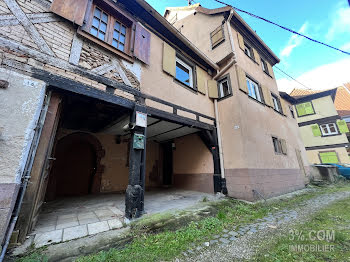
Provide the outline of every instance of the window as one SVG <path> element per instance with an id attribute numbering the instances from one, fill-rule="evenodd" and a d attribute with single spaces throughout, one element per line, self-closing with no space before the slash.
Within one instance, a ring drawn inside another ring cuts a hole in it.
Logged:
<path id="1" fill-rule="evenodd" d="M 97 7 L 96 7 L 94 12 L 91 29 L 90 28 L 90 33 L 102 40 L 105 41 L 106 33 L 107 32 L 108 16 L 107 14 Z"/>
<path id="2" fill-rule="evenodd" d="M 320 152 L 319 154 L 321 162 L 321 163 L 328 164 L 326 163 L 331 163 L 335 164 L 339 163 L 339 160 L 336 152 Z"/>
<path id="3" fill-rule="evenodd" d="M 272 137 L 273 144 L 275 153 L 283 154 L 282 153 L 282 147 L 281 142 L 278 138 L 274 137 Z"/>
<path id="4" fill-rule="evenodd" d="M 338 131 L 335 123 L 331 123 L 327 124 L 324 124 L 320 125 L 320 126 L 322 133 L 323 136 L 335 135 L 338 134 Z"/>
<path id="5" fill-rule="evenodd" d="M 248 95 L 253 98 L 261 102 L 262 102 L 262 99 L 260 90 L 258 84 L 249 78 L 248 77 L 246 78 L 248 90 Z"/>
<path id="6" fill-rule="evenodd" d="M 220 44 L 225 40 L 224 34 L 224 30 L 223 25 L 220 25 L 219 27 L 214 30 L 214 31 L 210 33 L 211 42 L 212 46 L 212 48 L 214 48 Z"/>
<path id="7" fill-rule="evenodd" d="M 218 81 L 218 86 L 219 98 L 222 98 L 228 96 L 232 94 L 232 90 L 229 76 L 227 76 L 222 79 Z"/>
<path id="8" fill-rule="evenodd" d="M 300 104 L 296 105 L 296 109 L 298 117 L 302 117 L 303 116 L 315 114 L 314 108 L 313 107 L 312 102 L 307 102 Z"/>
<path id="9" fill-rule="evenodd" d="M 253 59 L 254 59 L 252 48 L 247 44 L 244 42 L 244 51 L 246 55 Z"/>
<path id="10" fill-rule="evenodd" d="M 292 117 L 295 118 L 293 106 L 289 106 L 289 109 Z"/>
<path id="11" fill-rule="evenodd" d="M 287 155 L 287 147 L 286 140 L 282 139 L 278 139 L 277 137 L 272 137 L 273 147 L 274 145 L 274 150 L 276 154 L 282 154 Z"/>
<path id="12" fill-rule="evenodd" d="M 273 94 L 271 94 L 272 99 L 273 103 L 273 106 L 276 111 L 280 112 L 282 111 L 281 109 L 281 105 L 278 97 Z"/>
<path id="13" fill-rule="evenodd" d="M 116 49 L 125 53 L 129 53 L 129 47 L 130 33 L 131 35 L 130 29 L 133 22 L 127 18 L 120 15 L 116 15 L 115 17 L 108 13 L 98 6 L 94 6 L 90 19 L 90 23 L 85 30 L 86 30 L 92 35 L 108 44 Z"/>
<path id="14" fill-rule="evenodd" d="M 189 87 L 194 88 L 193 81 L 193 67 L 188 64 L 182 60 L 180 58 L 176 57 L 176 71 L 175 78 L 183 84 Z"/>
<path id="15" fill-rule="evenodd" d="M 126 26 L 125 26 L 121 23 L 117 21 L 116 20 L 114 27 L 113 37 L 112 44 L 113 46 L 122 51 L 124 51 L 125 47 L 126 33 Z"/>
<path id="16" fill-rule="evenodd" d="M 268 67 L 266 61 L 263 59 L 261 59 L 261 63 L 262 69 L 265 73 L 269 74 Z"/>

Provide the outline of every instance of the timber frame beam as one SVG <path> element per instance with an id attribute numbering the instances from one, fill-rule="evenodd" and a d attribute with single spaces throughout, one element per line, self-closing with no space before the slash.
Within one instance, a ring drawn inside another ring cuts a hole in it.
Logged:
<path id="1" fill-rule="evenodd" d="M 147 107 L 146 110 L 147 114 L 161 119 L 168 120 L 176 123 L 183 124 L 187 126 L 199 128 L 207 130 L 214 130 L 215 119 L 205 115 L 160 99 L 149 95 L 144 94 L 135 89 L 134 92 L 135 101 L 130 100 L 99 89 L 90 86 L 73 80 L 41 69 L 31 68 L 31 75 L 32 77 L 46 82 L 49 86 L 87 96 L 122 106 L 129 109 L 133 109 L 138 100 L 143 99 L 149 99 L 165 105 L 173 107 L 174 114 L 151 107 Z M 177 115 L 177 110 L 185 111 L 193 114 L 196 116 L 196 120 Z M 205 118 L 213 122 L 213 125 L 199 121 L 200 117 Z M 107 89 L 116 89 L 112 86 L 107 86 Z"/>

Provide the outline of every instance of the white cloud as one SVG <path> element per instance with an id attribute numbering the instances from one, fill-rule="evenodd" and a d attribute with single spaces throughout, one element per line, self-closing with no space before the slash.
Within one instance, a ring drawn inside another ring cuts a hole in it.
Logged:
<path id="1" fill-rule="evenodd" d="M 294 48 L 295 48 L 300 45 L 303 39 L 304 38 L 295 34 L 292 34 L 287 44 L 282 50 L 280 53 L 280 58 L 289 57 Z M 301 27 L 298 32 L 304 35 L 308 26 L 308 22 L 305 22 Z"/>
<path id="2" fill-rule="evenodd" d="M 347 43 L 340 47 L 341 50 L 346 51 L 350 51 L 350 42 L 348 43 Z"/>
<path id="3" fill-rule="evenodd" d="M 350 9 L 345 2 L 341 2 L 341 5 L 338 5 L 336 12 L 335 11 L 331 18 L 332 19 L 331 24 L 326 35 L 326 37 L 327 41 L 331 41 L 335 39 L 338 36 L 345 33 L 350 33 Z"/>
<path id="4" fill-rule="evenodd" d="M 308 87 L 315 90 L 324 90 L 334 88 L 339 86 L 345 83 L 350 82 L 350 76 L 349 72 L 350 64 L 350 57 L 333 63 L 320 66 L 313 69 L 299 76 L 296 80 Z M 295 88 L 301 89 L 306 88 L 291 79 L 287 78 L 283 78 L 276 81 L 277 82 L 279 90 L 289 93 Z M 278 72 L 277 68 L 274 72 Z"/>

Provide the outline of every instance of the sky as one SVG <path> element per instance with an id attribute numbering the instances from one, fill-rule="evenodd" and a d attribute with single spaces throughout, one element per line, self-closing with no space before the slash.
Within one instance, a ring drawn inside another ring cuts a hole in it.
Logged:
<path id="1" fill-rule="evenodd" d="M 276 68 L 274 70 L 279 89 L 282 91 L 290 92 L 294 88 L 306 88 L 323 90 L 336 87 L 346 82 L 350 82 L 350 55 L 348 55 L 313 42 L 243 13 L 239 13 L 243 18 L 257 33 L 279 58 L 282 61 L 276 66 L 303 84 L 303 86 L 287 77 Z M 270 0 L 224 0 L 224 2 L 257 15 L 304 34 L 312 38 L 346 51 L 350 52 L 350 8 L 348 0 L 296 0 L 292 1 Z M 166 7 L 171 6 L 183 6 L 187 5 L 187 0 L 145 0 L 151 5 L 160 13 L 163 15 Z M 215 8 L 224 6 L 212 0 L 196 0 L 196 2 L 207 8 Z"/>

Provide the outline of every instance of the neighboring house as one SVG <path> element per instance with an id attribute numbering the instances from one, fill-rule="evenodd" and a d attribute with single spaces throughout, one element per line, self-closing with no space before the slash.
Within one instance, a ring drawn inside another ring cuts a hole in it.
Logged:
<path id="1" fill-rule="evenodd" d="M 225 191 L 220 175 L 220 159 L 218 149 L 214 103 L 207 86 L 217 88 L 213 78 L 219 67 L 200 51 L 149 5 L 143 0 L 122 0 L 117 2 L 106 0 L 55 0 L 51 1 L 41 0 L 26 1 L 0 0 L 0 165 L 0 244 L 5 246 L 14 226 L 18 241 L 22 242 L 35 226 L 44 203 L 65 196 L 73 197 L 103 193 L 125 192 L 125 217 L 132 218 L 140 216 L 144 211 L 144 190 L 153 187 L 173 186 L 178 188 L 211 193 Z M 65 221 L 66 225 L 78 225 L 77 221 Z"/>
<path id="2" fill-rule="evenodd" d="M 340 118 L 339 112 L 343 112 L 347 102 L 346 93 L 344 93 L 343 87 L 324 91 L 306 90 L 294 89 L 290 94 L 295 100 L 295 110 L 298 123 L 310 163 L 316 164 L 325 163 L 350 163 L 347 151 L 349 142 L 346 135 L 349 131 L 346 121 Z M 336 107 L 343 109 L 337 111 Z"/>
<path id="3" fill-rule="evenodd" d="M 218 107 L 221 139 L 222 139 L 224 169 L 227 187 L 229 196 L 251 200 L 277 195 L 304 187 L 304 181 L 308 163 L 305 150 L 298 131 L 297 123 L 290 110 L 291 102 L 280 98 L 272 66 L 279 62 L 278 58 L 246 22 L 230 7 L 207 9 L 197 4 L 186 7 L 171 7 L 166 9 L 164 17 L 171 23 L 206 55 L 220 66 L 220 72 L 214 77 L 218 82 Z M 289 96 L 288 100 L 292 100 Z"/>

